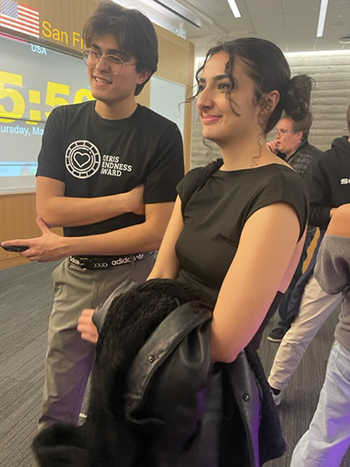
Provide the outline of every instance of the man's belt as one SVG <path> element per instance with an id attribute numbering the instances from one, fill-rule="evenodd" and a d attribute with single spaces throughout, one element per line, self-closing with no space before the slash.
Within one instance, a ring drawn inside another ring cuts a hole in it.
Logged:
<path id="1" fill-rule="evenodd" d="M 79 267 L 84 270 L 88 270 L 107 269 L 118 266 L 128 264 L 149 258 L 155 253 L 153 251 L 151 252 L 136 253 L 128 255 L 110 256 L 101 256 L 97 257 L 91 256 L 82 257 L 78 256 L 69 256 L 68 258 L 71 263 Z"/>

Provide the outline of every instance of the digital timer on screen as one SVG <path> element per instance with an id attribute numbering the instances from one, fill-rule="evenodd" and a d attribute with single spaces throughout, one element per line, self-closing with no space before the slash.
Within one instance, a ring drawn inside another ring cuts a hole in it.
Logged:
<path id="1" fill-rule="evenodd" d="M 78 103 L 92 98 L 87 77 L 86 67 L 81 58 L 61 52 L 19 39 L 15 39 L 4 35 L 0 35 L 0 178 L 0 191 L 11 191 L 25 189 L 33 189 L 35 185 L 35 175 L 37 164 L 37 157 L 39 152 L 46 119 L 53 108 L 57 106 L 72 103 Z"/>

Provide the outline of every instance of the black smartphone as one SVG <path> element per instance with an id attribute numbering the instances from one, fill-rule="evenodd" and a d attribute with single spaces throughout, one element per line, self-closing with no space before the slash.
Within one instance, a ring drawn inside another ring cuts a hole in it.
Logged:
<path id="1" fill-rule="evenodd" d="M 3 249 L 10 252 L 21 252 L 26 250 L 29 249 L 29 246 L 22 246 L 14 245 L 12 246 L 2 246 Z"/>

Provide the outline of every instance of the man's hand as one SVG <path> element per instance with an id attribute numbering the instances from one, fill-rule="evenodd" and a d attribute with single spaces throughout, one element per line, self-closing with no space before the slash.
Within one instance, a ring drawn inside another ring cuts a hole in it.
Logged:
<path id="1" fill-rule="evenodd" d="M 279 153 L 278 152 L 278 146 L 276 141 L 274 139 L 273 141 L 267 142 L 266 141 L 266 146 L 267 146 L 269 150 L 275 154 Z"/>
<path id="2" fill-rule="evenodd" d="M 27 258 L 28 260 L 33 261 L 45 262 L 58 260 L 66 256 L 65 249 L 67 242 L 66 238 L 56 234 L 51 231 L 42 218 L 38 217 L 36 220 L 38 226 L 42 232 L 42 236 L 40 237 L 28 239 L 19 239 L 7 241 L 1 243 L 2 246 L 11 246 L 15 245 L 22 246 L 27 246 L 30 248 L 18 254 Z"/>
<path id="3" fill-rule="evenodd" d="M 81 334 L 81 338 L 89 342 L 96 344 L 98 340 L 98 331 L 96 327 L 92 321 L 92 317 L 94 313 L 94 309 L 84 309 L 81 315 L 78 320 L 78 324 L 77 329 Z"/>

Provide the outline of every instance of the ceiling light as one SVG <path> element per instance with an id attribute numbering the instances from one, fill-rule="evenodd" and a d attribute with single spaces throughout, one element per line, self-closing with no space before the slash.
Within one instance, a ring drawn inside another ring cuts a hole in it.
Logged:
<path id="1" fill-rule="evenodd" d="M 343 44 L 350 44 L 350 37 L 349 35 L 347 36 L 341 37 L 339 40 L 340 43 Z"/>
<path id="2" fill-rule="evenodd" d="M 228 0 L 229 5 L 235 18 L 240 18 L 241 16 L 241 15 L 235 0 Z"/>
<path id="3" fill-rule="evenodd" d="M 328 0 L 321 0 L 319 15 L 318 21 L 317 32 L 317 37 L 321 37 L 323 36 L 325 21 L 327 12 L 328 4 Z"/>
<path id="4" fill-rule="evenodd" d="M 287 57 L 285 58 L 292 57 L 305 57 L 310 56 L 330 56 L 339 55 L 346 58 L 350 57 L 350 50 L 340 49 L 336 50 L 316 51 L 292 52 L 287 52 L 283 54 Z"/>
<path id="5" fill-rule="evenodd" d="M 154 3 L 159 5 L 170 12 L 193 26 L 198 29 L 204 26 L 203 24 L 211 25 L 215 22 L 213 20 L 197 10 L 193 9 L 189 9 L 179 2 L 175 0 L 152 0 Z M 145 0 L 141 0 L 141 1 L 145 3 Z"/>

